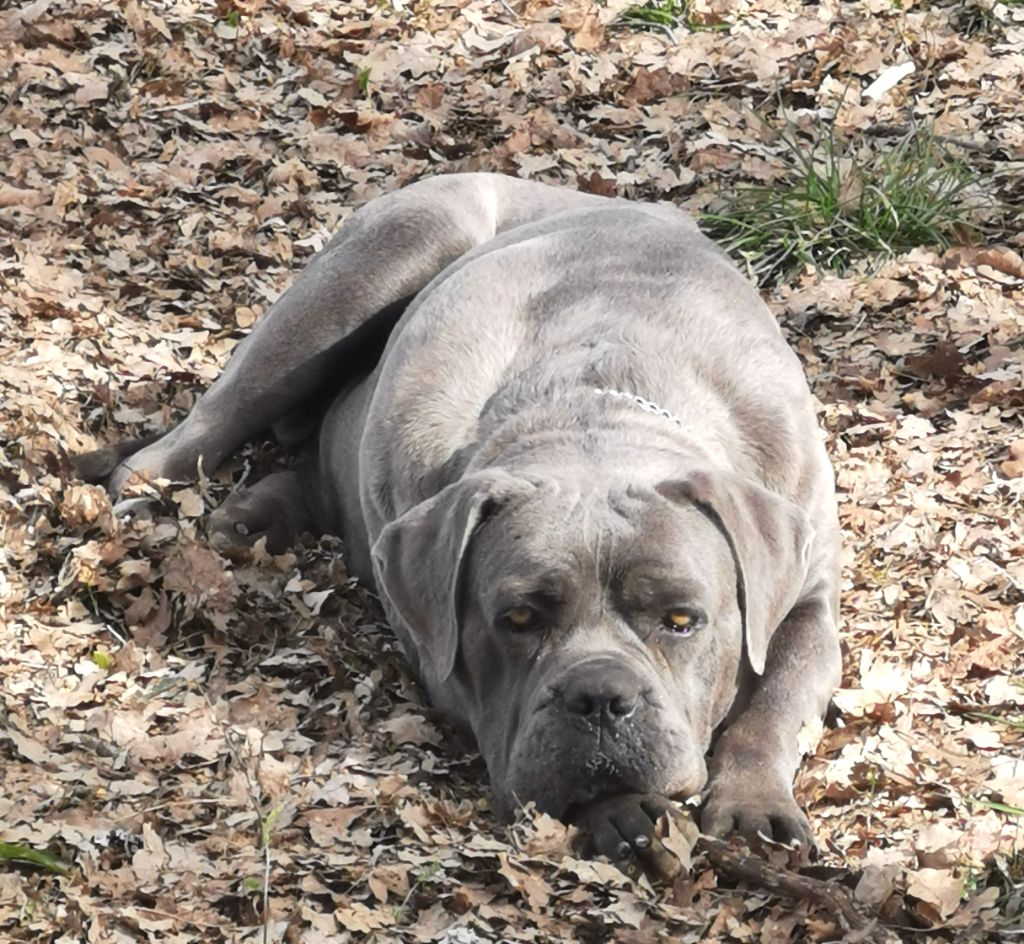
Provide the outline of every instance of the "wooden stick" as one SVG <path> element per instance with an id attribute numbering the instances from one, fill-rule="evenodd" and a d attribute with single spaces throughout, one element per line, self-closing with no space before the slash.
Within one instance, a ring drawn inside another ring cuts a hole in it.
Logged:
<path id="1" fill-rule="evenodd" d="M 807 900 L 822 908 L 838 920 L 845 930 L 852 933 L 843 939 L 846 943 L 863 942 L 873 944 L 892 944 L 899 939 L 878 923 L 878 919 L 869 916 L 862 912 L 846 889 L 836 884 L 805 876 L 791 870 L 776 868 L 757 856 L 745 854 L 741 849 L 719 839 L 701 834 L 696 845 L 716 868 L 734 878 L 783 896 L 799 900 Z"/>

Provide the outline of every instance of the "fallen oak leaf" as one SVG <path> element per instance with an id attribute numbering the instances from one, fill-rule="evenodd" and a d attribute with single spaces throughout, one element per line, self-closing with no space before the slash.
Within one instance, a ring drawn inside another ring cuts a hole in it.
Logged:
<path id="1" fill-rule="evenodd" d="M 1015 281 L 1024 280 L 1024 259 L 1017 253 L 1007 247 L 976 248 L 972 247 L 957 247 L 946 252 L 940 263 L 947 269 L 970 266 L 979 267 L 986 267 L 1008 276 Z"/>
<path id="2" fill-rule="evenodd" d="M 171 498 L 179 507 L 183 516 L 189 518 L 200 517 L 204 512 L 204 503 L 198 491 L 193 488 L 182 488 L 171 493 Z"/>
<path id="3" fill-rule="evenodd" d="M 165 560 L 163 567 L 163 584 L 165 590 L 179 593 L 185 602 L 187 609 L 191 615 L 203 608 L 220 612 L 231 612 L 240 591 L 226 560 L 209 548 L 194 540 L 188 539 L 175 544 Z"/>
<path id="4" fill-rule="evenodd" d="M 966 359 L 956 346 L 948 341 L 940 341 L 926 354 L 917 354 L 908 356 L 905 361 L 905 369 L 911 375 L 917 378 L 936 378 L 951 386 L 963 379 Z"/>
<path id="5" fill-rule="evenodd" d="M 661 816 L 657 824 L 655 834 L 667 852 L 671 854 L 676 861 L 674 865 L 666 860 L 667 870 L 662 877 L 672 881 L 679 873 L 691 871 L 692 865 L 692 851 L 700 836 L 699 829 L 691 816 L 684 811 L 673 808 Z"/>
<path id="6" fill-rule="evenodd" d="M 6 208 L 20 206 L 34 208 L 47 202 L 47 196 L 39 191 L 31 189 L 17 187 L 8 185 L 0 186 L 0 208 Z"/>
<path id="7" fill-rule="evenodd" d="M 577 829 L 547 814 L 534 811 L 532 821 L 527 825 L 531 832 L 519 846 L 527 856 L 547 856 L 558 859 L 571 855 L 577 836 Z"/>
<path id="8" fill-rule="evenodd" d="M 75 102 L 79 104 L 87 104 L 93 102 L 107 100 L 109 92 L 109 81 L 95 75 L 85 75 L 83 76 L 69 76 L 69 81 L 79 86 L 74 95 Z"/>
<path id="9" fill-rule="evenodd" d="M 1011 443 L 1008 448 L 1009 458 L 1000 464 L 1000 471 L 1008 478 L 1014 478 L 1024 476 L 1024 438 Z"/>
<path id="10" fill-rule="evenodd" d="M 397 745 L 404 744 L 439 744 L 441 740 L 441 734 L 423 716 L 409 713 L 396 716 L 380 723 L 379 728 L 390 735 L 393 743 Z"/>
<path id="11" fill-rule="evenodd" d="M 394 924 L 395 920 L 394 916 L 388 912 L 371 908 L 359 902 L 353 902 L 347 906 L 338 907 L 335 911 L 334 916 L 337 922 L 348 931 L 366 934 Z"/>
<path id="12" fill-rule="evenodd" d="M 506 879 L 513 889 L 517 891 L 528 901 L 531 908 L 537 910 L 545 908 L 552 896 L 553 891 L 550 885 L 541 877 L 524 866 L 510 862 L 507 853 L 498 853 L 499 868 L 498 872 Z"/>
<path id="13" fill-rule="evenodd" d="M 935 910 L 934 919 L 945 920 L 956 910 L 960 903 L 963 887 L 963 880 L 950 869 L 922 868 L 913 874 L 907 888 L 907 894 L 929 906 L 928 911 Z"/>

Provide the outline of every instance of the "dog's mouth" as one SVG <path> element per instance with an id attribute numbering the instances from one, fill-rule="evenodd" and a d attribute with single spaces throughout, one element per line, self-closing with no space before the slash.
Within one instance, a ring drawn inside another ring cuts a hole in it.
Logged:
<path id="1" fill-rule="evenodd" d="M 511 811 L 532 801 L 540 811 L 566 822 L 572 822 L 581 810 L 603 800 L 626 795 L 645 795 L 684 800 L 700 790 L 706 778 L 706 771 L 695 751 L 689 750 L 681 737 L 654 723 L 662 719 L 651 718 L 645 727 L 609 732 L 580 732 L 567 723 L 535 725 L 516 739 L 509 761 L 499 766 L 499 777 L 494 781 L 500 807 Z"/>
<path id="2" fill-rule="evenodd" d="M 609 798 L 625 794 L 650 792 L 650 787 L 641 783 L 642 778 L 623 769 L 608 758 L 602 758 L 603 763 L 592 760 L 585 765 L 589 770 L 582 772 L 573 789 L 562 801 L 559 809 L 549 809 L 547 812 L 564 822 L 571 823 L 584 810 L 596 803 Z"/>
<path id="3" fill-rule="evenodd" d="M 575 772 L 575 776 L 567 777 L 561 783 L 572 786 L 565 790 L 544 791 L 547 796 L 537 797 L 539 809 L 567 823 L 577 822 L 588 809 L 603 801 L 630 794 L 658 796 L 677 803 L 692 807 L 700 806 L 703 781 L 694 775 L 667 781 L 648 769 L 634 767 L 607 756 L 591 757 Z"/>

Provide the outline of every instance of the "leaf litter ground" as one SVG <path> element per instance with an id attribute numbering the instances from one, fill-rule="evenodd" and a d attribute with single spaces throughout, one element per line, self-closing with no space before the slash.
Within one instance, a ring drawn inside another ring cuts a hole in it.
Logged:
<path id="1" fill-rule="evenodd" d="M 38 0 L 0 11 L 0 750 L 0 843 L 45 855 L 12 857 L 0 869 L 0 938 L 29 942 L 616 941 L 1016 940 L 1021 927 L 1024 833 L 1024 541 L 1022 163 L 1024 159 L 1024 13 L 1016 3 L 692 2 L 688 23 L 717 29 L 640 30 L 620 25 L 627 3 L 329 3 L 325 0 L 111 3 Z M 925 123 L 971 164 L 990 207 L 972 248 L 923 247 L 880 264 L 866 259 L 843 276 L 796 272 L 766 294 L 809 372 L 837 473 L 845 528 L 844 617 L 845 679 L 837 721 L 812 738 L 797 787 L 822 845 L 817 871 L 879 924 L 854 933 L 819 901 L 733 880 L 698 854 L 692 873 L 664 889 L 574 856 L 564 827 L 526 810 L 512 829 L 493 822 L 482 764 L 445 736 L 410 678 L 373 601 L 346 577 L 334 540 L 308 541 L 282 557 L 227 561 L 206 544 L 202 516 L 232 489 L 281 461 L 269 444 L 250 446 L 216 477 L 167 487 L 151 520 L 116 520 L 102 491 L 73 480 L 68 455 L 171 425 L 216 376 L 233 346 L 355 206 L 431 172 L 483 169 L 714 212 L 732 185 L 776 179 L 779 153 L 769 128 L 783 121 L 806 130 L 829 125 L 881 154 L 906 128 Z M 875 103 L 859 95 L 886 67 L 911 60 L 918 69 Z"/>

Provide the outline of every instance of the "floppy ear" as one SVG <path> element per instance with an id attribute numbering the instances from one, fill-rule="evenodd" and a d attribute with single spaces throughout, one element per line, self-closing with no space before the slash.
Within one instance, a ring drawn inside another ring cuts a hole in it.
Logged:
<path id="1" fill-rule="evenodd" d="M 493 469 L 470 475 L 444 489 L 432 498 L 417 505 L 383 529 L 372 550 L 377 587 L 382 597 L 411 634 L 408 641 L 415 649 L 420 674 L 428 668 L 438 683 L 443 683 L 453 671 L 459 647 L 460 587 L 465 552 L 475 528 L 493 511 L 495 504 L 532 490 L 532 485 L 499 469 Z"/>
<path id="2" fill-rule="evenodd" d="M 813 530 L 807 517 L 797 505 L 758 485 L 724 472 L 696 471 L 683 480 L 662 483 L 656 490 L 673 501 L 691 501 L 719 527 L 730 546 L 737 573 L 738 597 L 744 625 L 744 637 L 748 660 L 758 675 L 764 671 L 769 643 L 774 632 L 796 602 L 807 577 L 809 553 Z"/>

